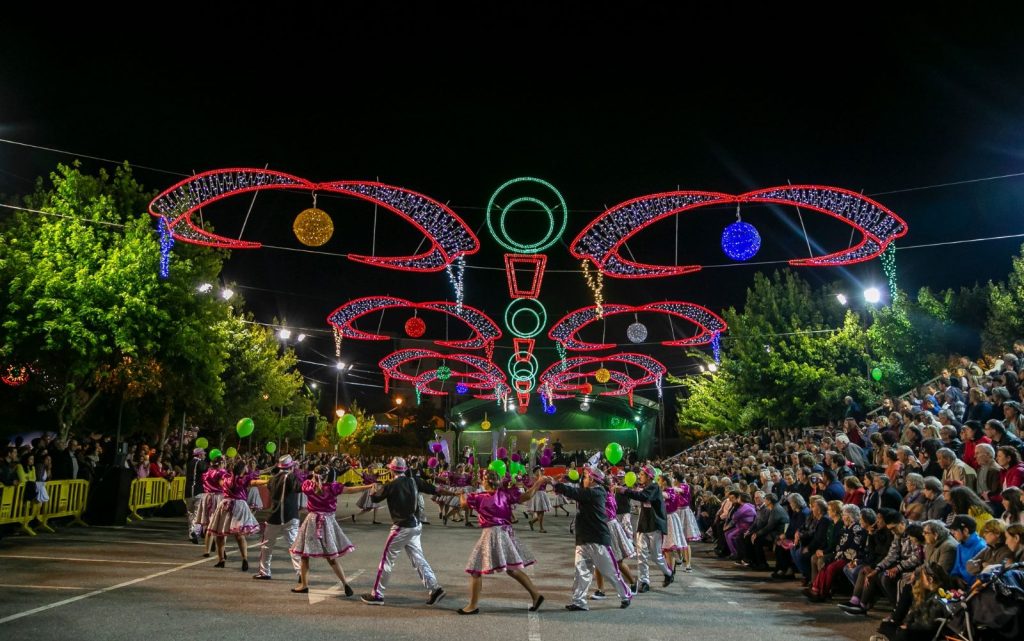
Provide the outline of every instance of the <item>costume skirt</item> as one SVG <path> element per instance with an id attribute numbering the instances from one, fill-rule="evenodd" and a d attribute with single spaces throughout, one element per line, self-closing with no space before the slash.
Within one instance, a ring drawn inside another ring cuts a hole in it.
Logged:
<path id="1" fill-rule="evenodd" d="M 310 512 L 301 524 L 290 552 L 302 557 L 321 557 L 331 559 L 342 556 L 355 549 L 350 539 L 346 536 L 333 513 Z"/>
<path id="2" fill-rule="evenodd" d="M 247 536 L 260 530 L 260 526 L 245 500 L 225 499 L 220 503 L 207 529 L 213 534 L 219 536 L 225 536 L 229 534 L 239 534 Z"/>
<path id="3" fill-rule="evenodd" d="M 683 525 L 679 510 L 667 515 L 668 533 L 663 537 L 662 548 L 663 551 L 671 551 L 680 550 L 688 548 L 688 543 L 684 534 Z"/>
<path id="4" fill-rule="evenodd" d="M 255 486 L 249 488 L 247 496 L 247 502 L 252 510 L 256 511 L 264 509 L 264 507 L 259 488 Z"/>
<path id="5" fill-rule="evenodd" d="M 528 510 L 530 512 L 544 512 L 551 511 L 552 508 L 550 499 L 546 491 L 538 491 L 531 500 Z"/>
<path id="6" fill-rule="evenodd" d="M 373 509 L 379 506 L 379 504 L 374 503 L 371 499 L 372 490 L 366 490 L 359 497 L 356 504 L 359 509 L 366 510 Z"/>
<path id="7" fill-rule="evenodd" d="M 616 562 L 635 557 L 636 553 L 635 546 L 631 538 L 626 532 L 621 523 L 617 520 L 613 519 L 608 522 L 608 526 L 611 534 L 611 549 L 614 555 Z"/>
<path id="8" fill-rule="evenodd" d="M 702 538 L 699 526 L 695 516 L 691 508 L 687 507 L 679 510 L 678 512 L 682 521 L 684 536 L 689 541 L 700 541 Z"/>
<path id="9" fill-rule="evenodd" d="M 218 493 L 203 493 L 199 495 L 198 508 L 196 518 L 196 523 L 202 527 L 204 531 L 209 529 L 210 523 L 225 495 Z"/>
<path id="10" fill-rule="evenodd" d="M 533 564 L 536 560 L 528 548 L 518 540 L 513 528 L 509 525 L 488 527 L 482 530 L 479 539 L 470 555 L 466 569 L 467 573 L 477 576 L 510 570 L 523 568 Z"/>
<path id="11" fill-rule="evenodd" d="M 566 506 L 568 503 L 567 499 L 563 495 L 554 493 L 550 497 L 550 504 L 552 509 Z"/>

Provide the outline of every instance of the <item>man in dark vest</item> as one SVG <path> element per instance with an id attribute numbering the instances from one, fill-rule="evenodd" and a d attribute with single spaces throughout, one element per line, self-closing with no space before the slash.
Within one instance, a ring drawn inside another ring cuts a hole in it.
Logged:
<path id="1" fill-rule="evenodd" d="M 615 489 L 633 500 L 641 503 L 641 509 L 637 525 L 636 544 L 638 555 L 638 583 L 633 591 L 640 593 L 649 591 L 650 585 L 649 566 L 653 563 L 660 568 L 664 576 L 663 587 L 668 587 L 674 580 L 673 573 L 667 565 L 662 552 L 662 540 L 667 531 L 667 519 L 663 493 L 655 481 L 656 473 L 650 465 L 642 466 L 638 481 L 643 487 L 642 491 L 631 490 L 620 486 Z"/>
<path id="2" fill-rule="evenodd" d="M 186 465 L 186 478 L 184 494 L 188 518 L 188 535 L 193 544 L 199 544 L 199 539 L 203 534 L 201 525 L 197 523 L 197 515 L 203 492 L 203 485 L 202 478 L 208 467 L 207 457 L 204 448 L 195 448 L 191 459 Z"/>
<path id="3" fill-rule="evenodd" d="M 301 562 L 299 557 L 290 553 L 291 548 L 295 541 L 299 526 L 299 497 L 301 493 L 301 484 L 295 472 L 296 464 L 290 455 L 280 457 L 276 473 L 269 483 L 269 492 L 271 499 L 271 507 L 268 519 L 263 525 L 263 540 L 261 544 L 259 572 L 252 578 L 262 580 L 272 579 L 271 566 L 273 551 L 277 541 L 284 534 L 293 567 L 301 582 Z"/>

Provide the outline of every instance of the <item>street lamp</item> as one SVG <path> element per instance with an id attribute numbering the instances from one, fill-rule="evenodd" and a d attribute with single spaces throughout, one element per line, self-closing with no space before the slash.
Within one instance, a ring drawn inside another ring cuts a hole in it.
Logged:
<path id="1" fill-rule="evenodd" d="M 842 293 L 840 293 L 836 295 L 837 302 L 838 301 L 841 305 L 846 306 L 848 303 L 848 299 L 846 295 Z"/>
<path id="2" fill-rule="evenodd" d="M 335 412 L 338 418 L 342 418 L 345 414 L 346 413 L 345 409 L 338 407 Z"/>
<path id="3" fill-rule="evenodd" d="M 279 338 L 286 341 L 291 337 L 291 331 L 285 328 L 281 328 L 278 332 Z"/>
<path id="4" fill-rule="evenodd" d="M 871 287 L 864 290 L 864 297 L 866 302 L 870 304 L 876 304 L 880 302 L 881 298 L 881 294 L 880 290 L 876 287 Z"/>
<path id="5" fill-rule="evenodd" d="M 307 336 L 303 333 L 300 333 L 297 337 L 297 342 L 303 342 Z"/>
<path id="6" fill-rule="evenodd" d="M 221 296 L 225 301 L 230 300 L 234 296 L 234 292 L 230 288 L 226 288 L 221 291 Z"/>
<path id="7" fill-rule="evenodd" d="M 396 396 L 394 400 L 397 406 L 401 406 L 403 403 L 403 398 L 399 396 Z"/>
<path id="8" fill-rule="evenodd" d="M 718 368 L 717 364 L 711 362 L 708 366 L 708 371 L 712 373 L 716 372 Z"/>

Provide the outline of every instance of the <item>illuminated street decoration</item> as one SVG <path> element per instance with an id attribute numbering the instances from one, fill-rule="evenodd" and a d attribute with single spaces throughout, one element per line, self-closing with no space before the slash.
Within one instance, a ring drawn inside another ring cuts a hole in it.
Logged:
<path id="1" fill-rule="evenodd" d="M 435 344 L 456 349 L 478 349 L 485 348 L 503 335 L 495 322 L 480 310 L 463 304 L 460 311 L 456 303 L 447 301 L 416 303 L 400 298 L 388 296 L 376 296 L 355 299 L 337 308 L 328 315 L 327 322 L 346 339 L 378 341 L 391 340 L 389 336 L 361 331 L 353 327 L 353 322 L 365 315 L 386 309 L 403 308 L 441 312 L 462 320 L 473 332 L 473 336 L 465 340 L 434 340 Z M 415 319 L 422 323 L 421 319 L 415 317 L 408 320 L 407 324 Z"/>
<path id="2" fill-rule="evenodd" d="M 692 337 L 675 340 L 663 341 L 661 345 L 689 347 L 710 343 L 715 332 L 721 333 L 727 329 L 727 325 L 721 317 L 702 306 L 693 303 L 668 301 L 649 304 L 637 307 L 617 304 L 605 304 L 604 309 L 604 317 L 628 313 L 634 314 L 645 313 L 662 313 L 686 320 L 696 325 L 699 331 Z M 590 343 L 577 338 L 578 332 L 598 319 L 596 307 L 591 306 L 572 311 L 557 322 L 548 333 L 548 337 L 570 351 L 589 351 L 613 348 L 617 345 L 613 343 Z"/>

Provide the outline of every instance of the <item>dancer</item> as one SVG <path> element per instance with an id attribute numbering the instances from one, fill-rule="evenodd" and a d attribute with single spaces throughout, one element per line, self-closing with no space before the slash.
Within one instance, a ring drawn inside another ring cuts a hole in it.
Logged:
<path id="1" fill-rule="evenodd" d="M 589 611 L 587 598 L 595 569 L 613 581 L 622 608 L 629 607 L 633 595 L 622 577 L 611 549 L 611 537 L 606 518 L 607 491 L 604 486 L 605 476 L 598 468 L 588 468 L 582 480 L 583 488 L 576 488 L 564 483 L 555 484 L 555 492 L 577 502 L 579 508 L 575 536 L 575 572 L 571 603 L 565 606 L 570 611 Z"/>
<path id="2" fill-rule="evenodd" d="M 302 492 L 307 496 L 308 513 L 299 529 L 290 553 L 301 558 L 299 584 L 290 591 L 297 593 L 309 593 L 308 582 L 309 558 L 314 557 L 325 558 L 344 587 L 345 596 L 350 597 L 354 593 L 347 581 L 343 569 L 337 559 L 356 548 L 344 533 L 336 519 L 337 501 L 338 495 L 363 491 L 373 486 L 362 486 L 346 487 L 337 482 L 325 483 L 331 469 L 325 465 L 317 465 L 311 478 L 305 480 L 302 484 Z"/>
<path id="3" fill-rule="evenodd" d="M 210 466 L 202 475 L 203 494 L 198 509 L 196 517 L 197 524 L 204 537 L 204 557 L 209 557 L 215 538 L 210 531 L 210 524 L 218 509 L 220 504 L 224 497 L 224 491 L 221 486 L 221 482 L 227 473 L 223 468 L 224 457 L 220 456 L 210 462 Z"/>
<path id="4" fill-rule="evenodd" d="M 550 500 L 546 490 L 547 482 L 544 476 L 542 466 L 535 466 L 533 469 L 534 477 L 528 480 L 529 482 L 528 487 L 539 486 L 530 502 L 528 510 L 524 512 L 528 518 L 530 529 L 534 531 L 534 523 L 538 523 L 540 532 L 545 534 L 544 523 L 544 514 L 552 509 Z M 530 511 L 534 514 L 534 518 L 530 518 Z"/>
<path id="5" fill-rule="evenodd" d="M 680 503 L 680 497 L 676 490 L 673 477 L 663 473 L 657 480 L 659 486 L 662 490 L 665 502 L 667 533 L 662 542 L 662 551 L 669 567 L 674 575 L 678 565 L 685 550 L 688 559 L 688 544 L 685 538 L 682 522 L 679 512 Z"/>
<path id="6" fill-rule="evenodd" d="M 284 534 L 288 545 L 289 555 L 298 580 L 301 584 L 301 565 L 300 558 L 289 551 L 294 546 L 299 528 L 299 496 L 301 492 L 301 482 L 296 473 L 296 464 L 289 454 L 279 458 L 276 475 L 270 480 L 269 489 L 271 500 L 271 510 L 268 520 L 262 524 L 263 532 L 259 564 L 259 572 L 253 576 L 254 579 L 269 580 L 273 577 L 271 566 L 273 551 L 278 539 Z"/>
<path id="7" fill-rule="evenodd" d="M 626 536 L 632 541 L 635 537 L 634 527 L 632 521 L 632 502 L 630 498 L 624 494 L 616 492 L 614 494 L 616 505 L 616 521 L 620 523 Z M 620 471 L 617 476 L 615 486 L 622 486 L 623 477 L 626 475 Z"/>
<path id="8" fill-rule="evenodd" d="M 514 505 L 531 501 L 546 484 L 543 477 L 523 494 L 516 486 L 504 487 L 495 472 L 488 470 L 482 472 L 483 492 L 462 495 L 460 501 L 463 506 L 470 506 L 477 511 L 481 535 L 470 555 L 466 571 L 470 576 L 470 602 L 456 612 L 461 615 L 474 615 L 479 613 L 478 604 L 482 588 L 482 575 L 504 571 L 518 582 L 529 592 L 532 602 L 529 612 L 538 610 L 544 599 L 523 569 L 535 563 L 535 559 L 526 546 L 519 542 L 510 523 Z"/>
<path id="9" fill-rule="evenodd" d="M 404 549 L 419 574 L 424 586 L 429 592 L 428 605 L 435 605 L 447 594 L 438 582 L 423 553 L 420 541 L 422 526 L 416 516 L 418 505 L 417 497 L 420 492 L 431 494 L 453 494 L 448 491 L 439 490 L 429 483 L 407 475 L 407 467 L 404 458 L 396 457 L 387 466 L 396 476 L 378 491 L 371 495 L 374 502 L 379 503 L 386 500 L 393 523 L 383 551 L 372 591 L 361 596 L 362 602 L 373 605 L 382 605 L 384 601 L 383 594 L 397 558 Z"/>
<path id="10" fill-rule="evenodd" d="M 633 591 L 637 593 L 649 592 L 650 587 L 649 567 L 652 562 L 661 569 L 664 575 L 663 587 L 668 587 L 674 580 L 671 570 L 667 565 L 662 553 L 662 538 L 667 532 L 667 525 L 663 493 L 655 481 L 656 473 L 653 467 L 647 465 L 642 467 L 638 480 L 644 489 L 639 491 L 616 487 L 616 492 L 621 492 L 633 500 L 641 503 L 641 511 L 637 525 L 636 544 L 638 555 L 638 582 Z"/>
<path id="11" fill-rule="evenodd" d="M 629 499 L 620 494 L 609 492 L 606 498 L 605 512 L 611 537 L 611 548 L 613 559 L 617 565 L 623 577 L 630 585 L 636 581 L 626 562 L 636 556 L 636 550 L 632 538 L 617 518 L 619 509 L 620 499 L 624 498 L 627 505 L 627 515 Z M 604 576 L 599 572 L 595 572 L 597 587 L 591 598 L 599 600 L 607 597 L 604 591 Z"/>
<path id="12" fill-rule="evenodd" d="M 680 498 L 680 505 L 679 509 L 680 515 L 683 525 L 684 536 L 688 542 L 696 542 L 702 540 L 700 528 L 694 513 L 691 507 L 693 499 L 690 485 L 686 481 L 682 473 L 676 473 L 676 478 L 677 482 L 676 491 Z M 687 566 L 686 571 L 691 571 L 689 560 L 689 555 L 687 555 Z"/>
<path id="13" fill-rule="evenodd" d="M 569 503 L 566 497 L 556 492 L 551 488 L 551 495 L 549 498 L 549 502 L 554 516 L 557 516 L 559 508 L 563 511 L 567 517 L 571 515 L 566 506 Z M 574 487 L 579 487 L 578 483 L 569 482 L 568 484 Z M 570 533 L 574 532 L 573 531 L 574 520 L 570 525 Z"/>
<path id="14" fill-rule="evenodd" d="M 360 508 L 360 512 L 351 514 L 351 519 L 354 524 L 357 517 L 367 512 L 372 510 L 372 524 L 380 524 L 377 520 L 377 511 L 380 507 L 371 500 L 372 489 L 378 481 L 378 477 L 367 468 L 361 475 L 364 485 L 368 485 L 370 489 L 367 489 L 357 500 L 356 505 Z"/>
<path id="15" fill-rule="evenodd" d="M 224 568 L 226 559 L 225 546 L 225 539 L 228 534 L 234 535 L 242 560 L 241 571 L 248 571 L 247 548 L 244 538 L 260 530 L 260 526 L 246 502 L 249 487 L 253 485 L 265 485 L 266 481 L 258 480 L 259 471 L 246 471 L 247 465 L 243 462 L 237 462 L 230 473 L 221 478 L 221 486 L 224 490 L 224 496 L 209 526 L 210 532 L 216 539 L 218 562 L 214 567 Z"/>
<path id="16" fill-rule="evenodd" d="M 203 448 L 194 448 L 193 457 L 186 465 L 185 499 L 188 518 L 188 536 L 193 544 L 199 544 L 199 536 L 203 531 L 198 519 L 200 508 L 204 495 L 203 476 L 208 468 L 206 453 Z"/>

